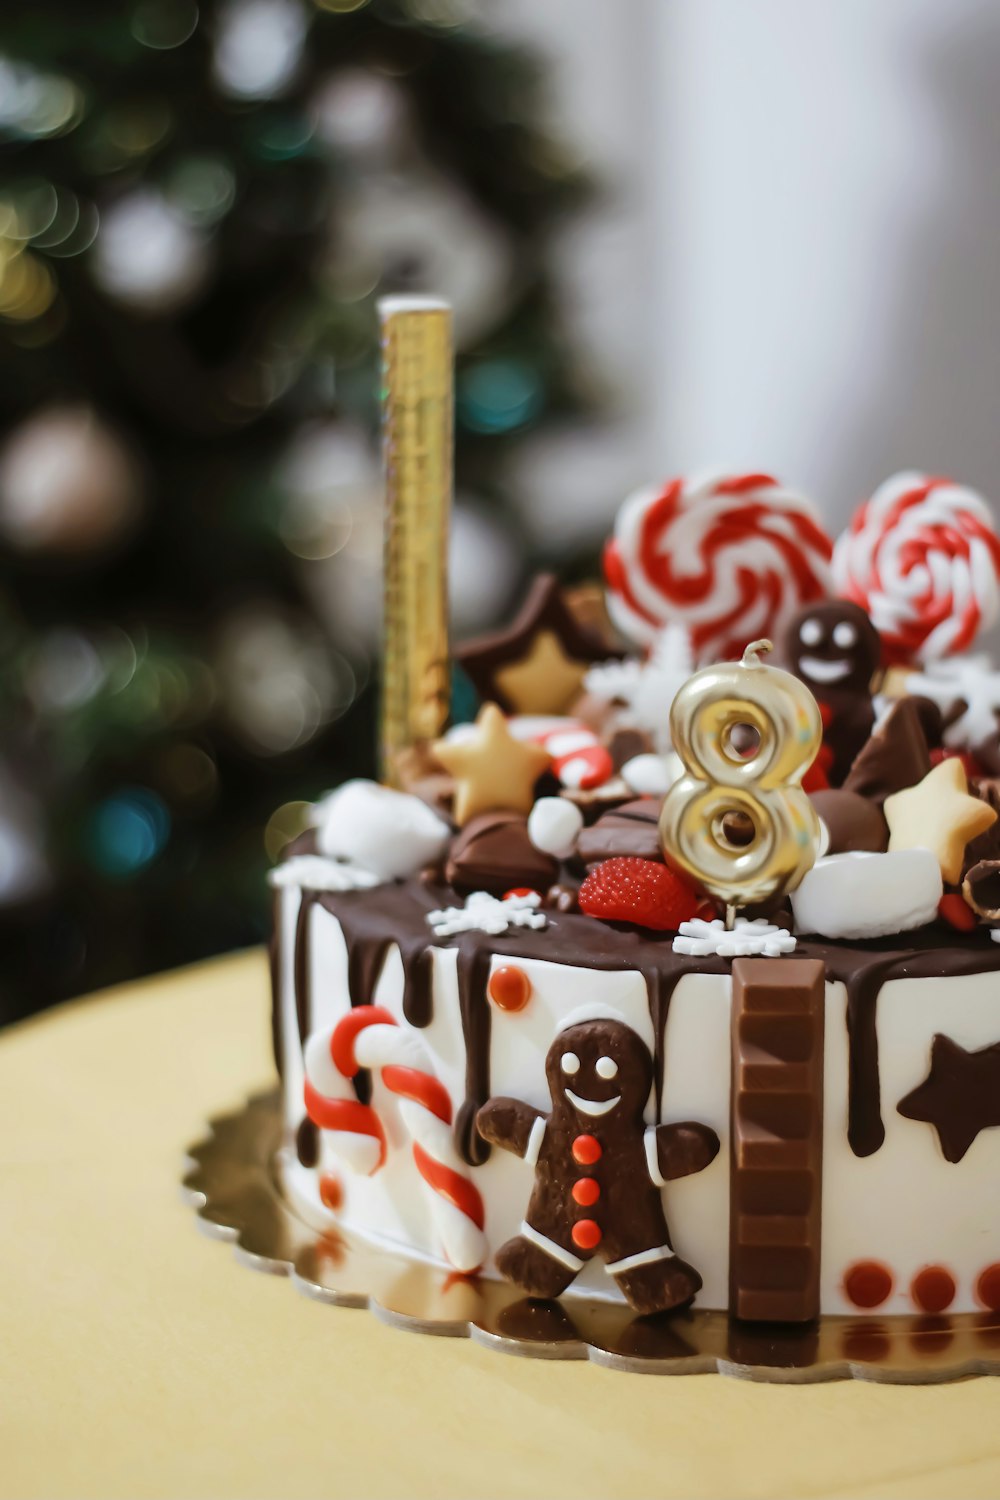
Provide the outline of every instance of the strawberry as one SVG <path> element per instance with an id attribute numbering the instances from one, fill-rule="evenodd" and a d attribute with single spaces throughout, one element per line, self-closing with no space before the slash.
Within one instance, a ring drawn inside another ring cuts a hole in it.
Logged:
<path id="1" fill-rule="evenodd" d="M 676 931 L 681 923 L 703 913 L 704 899 L 667 866 L 655 861 L 633 856 L 620 856 L 603 861 L 588 874 L 579 891 L 579 905 L 582 912 L 605 920 L 624 921 L 655 930 Z"/>

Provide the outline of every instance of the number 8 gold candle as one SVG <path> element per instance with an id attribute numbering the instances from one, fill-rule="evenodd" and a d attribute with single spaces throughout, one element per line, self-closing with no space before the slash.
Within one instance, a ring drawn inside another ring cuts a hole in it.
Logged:
<path id="1" fill-rule="evenodd" d="M 772 649 L 769 641 L 758 641 L 747 647 L 741 662 L 713 665 L 694 674 L 675 696 L 669 717 L 673 747 L 684 765 L 684 774 L 669 790 L 661 813 L 660 836 L 667 861 L 729 908 L 754 905 L 794 889 L 815 861 L 821 831 L 816 813 L 800 782 L 819 751 L 823 725 L 815 699 L 798 677 L 760 662 L 758 652 Z M 734 813 L 742 825 L 739 839 L 733 839 Z"/>
<path id="2" fill-rule="evenodd" d="M 400 754 L 419 742 L 440 736 L 448 717 L 450 689 L 449 676 L 447 558 L 453 475 L 453 367 L 451 310 L 446 302 L 416 296 L 386 298 L 379 301 L 382 351 L 383 451 L 385 475 L 384 568 L 381 740 L 383 775 L 397 785 Z"/>

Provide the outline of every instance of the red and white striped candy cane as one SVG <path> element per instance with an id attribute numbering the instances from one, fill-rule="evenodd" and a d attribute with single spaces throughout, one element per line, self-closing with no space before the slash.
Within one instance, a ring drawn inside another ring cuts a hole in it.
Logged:
<path id="1" fill-rule="evenodd" d="M 568 790 L 593 790 L 612 778 L 614 767 L 611 755 L 593 731 L 579 722 L 564 717 L 518 716 L 508 723 L 515 737 L 541 745 L 552 757 L 551 771 Z"/>
<path id="2" fill-rule="evenodd" d="M 477 1270 L 486 1258 L 483 1201 L 455 1149 L 452 1137 L 452 1105 L 448 1092 L 434 1074 L 424 1046 L 414 1034 L 399 1027 L 392 1015 L 381 1006 L 354 1007 L 331 1031 L 315 1032 L 305 1044 L 305 1106 L 310 1119 L 327 1133 L 335 1151 L 352 1169 L 372 1175 L 384 1164 L 387 1149 L 384 1129 L 376 1110 L 348 1096 L 346 1084 L 362 1068 L 379 1069 L 383 1086 L 398 1098 L 401 1118 L 411 1138 L 414 1165 L 432 1194 L 431 1200 L 445 1256 L 457 1270 L 467 1273 Z"/>

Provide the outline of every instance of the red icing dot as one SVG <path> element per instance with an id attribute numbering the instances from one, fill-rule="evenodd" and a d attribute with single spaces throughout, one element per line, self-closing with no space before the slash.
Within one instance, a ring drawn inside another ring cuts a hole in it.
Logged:
<path id="1" fill-rule="evenodd" d="M 893 1276 L 887 1267 L 873 1259 L 854 1263 L 845 1273 L 843 1286 L 846 1297 L 857 1307 L 870 1308 L 878 1306 L 887 1300 L 893 1288 Z"/>
<path id="2" fill-rule="evenodd" d="M 325 1174 L 320 1177 L 319 1190 L 321 1201 L 328 1209 L 335 1211 L 342 1206 L 343 1198 L 342 1184 L 337 1176 L 330 1174 Z"/>
<path id="3" fill-rule="evenodd" d="M 574 1184 L 572 1190 L 572 1196 L 577 1204 L 584 1207 L 592 1206 L 600 1198 L 600 1186 L 594 1178 L 588 1177 L 583 1177 Z"/>
<path id="4" fill-rule="evenodd" d="M 488 995 L 500 1010 L 513 1012 L 521 1011 L 528 1004 L 532 990 L 531 982 L 523 969 L 513 965 L 507 965 L 495 969 L 491 975 L 488 984 Z"/>
<path id="5" fill-rule="evenodd" d="M 515 897 L 525 897 L 533 895 L 539 895 L 539 893 L 528 887 L 518 887 L 507 890 L 503 895 L 503 901 Z"/>
<path id="6" fill-rule="evenodd" d="M 912 1300 L 922 1311 L 933 1314 L 941 1313 L 951 1305 L 957 1290 L 954 1276 L 945 1267 L 938 1265 L 924 1266 L 914 1277 L 910 1289 Z"/>
<path id="7" fill-rule="evenodd" d="M 572 1228 L 572 1238 L 577 1247 L 586 1250 L 595 1249 L 602 1239 L 602 1232 L 600 1227 L 594 1220 L 585 1219 L 577 1222 Z"/>
<path id="8" fill-rule="evenodd" d="M 581 1134 L 574 1139 L 571 1149 L 574 1160 L 581 1165 L 592 1165 L 598 1161 L 602 1155 L 602 1148 L 599 1142 L 592 1134 Z"/>
<path id="9" fill-rule="evenodd" d="M 976 1283 L 976 1295 L 981 1304 L 991 1312 L 1000 1312 L 1000 1263 L 993 1263 L 982 1271 Z"/>

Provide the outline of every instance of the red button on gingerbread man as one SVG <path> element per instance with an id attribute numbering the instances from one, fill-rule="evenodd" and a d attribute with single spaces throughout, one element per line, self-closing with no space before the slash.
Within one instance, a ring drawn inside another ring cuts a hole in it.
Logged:
<path id="1" fill-rule="evenodd" d="M 535 1167 L 534 1186 L 521 1232 L 498 1250 L 495 1263 L 503 1276 L 532 1297 L 558 1297 L 593 1256 L 598 1255 L 630 1304 L 641 1314 L 665 1311 L 690 1302 L 703 1283 L 697 1271 L 672 1251 L 660 1190 L 666 1182 L 704 1169 L 718 1153 L 719 1139 L 710 1127 L 690 1122 L 645 1127 L 643 1116 L 653 1078 L 652 1058 L 642 1039 L 628 1026 L 610 1018 L 580 1022 L 559 1034 L 545 1059 L 553 1109 L 546 1115 L 521 1100 L 495 1097 L 479 1110 L 476 1123 L 483 1138 L 520 1156 Z"/>

